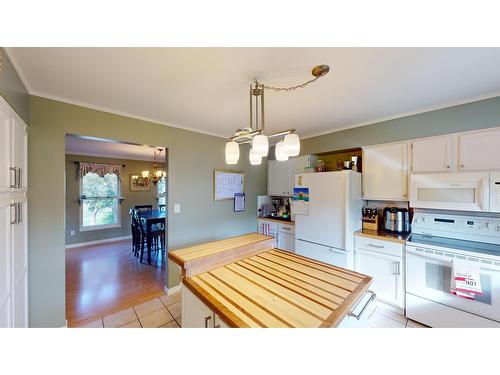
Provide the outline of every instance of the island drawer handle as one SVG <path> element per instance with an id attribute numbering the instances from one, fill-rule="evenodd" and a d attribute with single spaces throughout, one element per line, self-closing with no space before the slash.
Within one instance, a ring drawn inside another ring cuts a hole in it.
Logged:
<path id="1" fill-rule="evenodd" d="M 361 310 L 359 314 L 355 315 L 352 311 L 348 313 L 348 316 L 356 318 L 358 320 L 360 319 L 366 309 L 374 299 L 375 299 L 376 295 L 373 291 L 369 290 L 365 293 L 370 293 L 371 295 L 367 302 L 366 303 Z M 355 310 L 357 307 L 359 303 L 358 301 L 358 304 L 356 304 L 353 310 Z"/>
<path id="2" fill-rule="evenodd" d="M 211 319 L 211 316 L 205 316 L 204 318 L 204 322 L 205 328 L 208 328 L 208 324 Z"/>

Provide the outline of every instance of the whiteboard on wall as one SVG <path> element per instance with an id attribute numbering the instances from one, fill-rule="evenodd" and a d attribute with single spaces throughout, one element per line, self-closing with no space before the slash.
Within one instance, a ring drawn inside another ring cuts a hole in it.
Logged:
<path id="1" fill-rule="evenodd" d="M 214 170 L 214 200 L 219 200 L 234 199 L 235 193 L 244 193 L 244 174 L 243 172 L 224 170 Z"/>

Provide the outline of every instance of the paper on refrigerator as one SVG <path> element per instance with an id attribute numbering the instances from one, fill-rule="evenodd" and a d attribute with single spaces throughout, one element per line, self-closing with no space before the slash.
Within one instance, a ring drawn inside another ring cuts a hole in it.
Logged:
<path id="1" fill-rule="evenodd" d="M 296 215 L 309 215 L 309 188 L 299 188 L 295 187 L 293 191 L 293 213 Z"/>

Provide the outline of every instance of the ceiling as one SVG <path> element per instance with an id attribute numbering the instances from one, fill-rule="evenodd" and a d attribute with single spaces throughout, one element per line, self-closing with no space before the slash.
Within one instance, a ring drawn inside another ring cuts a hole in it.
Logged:
<path id="1" fill-rule="evenodd" d="M 310 86 L 291 93 L 266 92 L 266 123 L 267 133 L 293 128 L 303 137 L 315 135 L 383 120 L 500 95 L 500 48 L 7 48 L 8 52 L 31 94 L 47 97 L 174 126 L 225 137 L 231 136 L 235 129 L 248 125 L 248 86 L 256 77 L 263 83 L 284 86 L 297 84 L 312 78 L 309 70 L 317 64 L 328 64 L 331 68 L 330 73 Z"/>
<path id="2" fill-rule="evenodd" d="M 74 135 L 66 135 L 65 146 L 66 154 L 83 155 L 103 157 L 122 159 L 136 160 L 153 161 L 153 150 L 157 149 L 150 146 L 142 145 L 135 145 L 126 143 L 122 143 L 110 140 L 105 140 L 86 137 L 82 137 Z M 162 152 L 158 160 L 160 162 L 165 162 L 165 152 Z"/>

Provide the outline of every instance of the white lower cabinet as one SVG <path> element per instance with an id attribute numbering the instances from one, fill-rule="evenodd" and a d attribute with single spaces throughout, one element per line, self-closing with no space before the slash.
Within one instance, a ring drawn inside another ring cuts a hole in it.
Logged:
<path id="1" fill-rule="evenodd" d="M 378 240 L 355 236 L 355 271 L 371 276 L 373 279 L 370 289 L 376 294 L 378 300 L 383 302 L 400 308 L 404 308 L 404 256 L 404 245 L 388 241 Z"/>
<path id="2" fill-rule="evenodd" d="M 293 223 L 289 223 L 285 222 L 281 223 L 275 221 L 263 220 L 258 220 L 258 227 L 257 229 L 258 233 L 273 237 L 275 238 L 274 248 L 275 247 L 279 249 L 288 251 L 295 252 L 295 226 Z"/>
<path id="3" fill-rule="evenodd" d="M 182 285 L 181 290 L 182 298 L 181 302 L 182 316 L 182 328 L 226 328 L 228 327 L 224 321 L 208 307 L 184 285 Z"/>
<path id="4" fill-rule="evenodd" d="M 291 252 L 295 252 L 295 236 L 291 234 L 286 233 L 278 232 L 277 237 L 277 246 L 275 246 L 279 249 L 284 250 Z"/>

